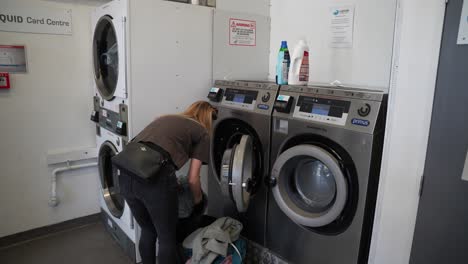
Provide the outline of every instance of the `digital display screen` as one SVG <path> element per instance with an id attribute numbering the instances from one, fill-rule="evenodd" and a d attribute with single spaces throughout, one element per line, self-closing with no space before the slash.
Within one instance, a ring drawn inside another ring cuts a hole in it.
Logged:
<path id="1" fill-rule="evenodd" d="M 344 113 L 348 113 L 351 103 L 348 101 L 344 101 L 332 99 L 320 98 L 300 96 L 298 100 L 297 106 L 299 106 L 299 111 L 306 113 L 332 117 L 341 118 Z"/>
<path id="2" fill-rule="evenodd" d="M 241 94 L 236 94 L 234 97 L 233 101 L 237 103 L 244 103 L 245 101 L 245 95 Z"/>
<path id="3" fill-rule="evenodd" d="M 279 101 L 288 102 L 288 101 L 290 98 L 290 96 L 286 95 L 278 95 L 277 100 Z"/>
<path id="4" fill-rule="evenodd" d="M 321 115 L 328 116 L 330 111 L 330 105 L 318 104 L 313 104 L 311 113 Z"/>
<path id="5" fill-rule="evenodd" d="M 236 103 L 245 104 L 251 104 L 256 100 L 258 95 L 258 91 L 245 90 L 237 89 L 227 89 L 225 93 L 225 100 L 228 101 Z"/>
<path id="6" fill-rule="evenodd" d="M 214 87 L 210 89 L 210 93 L 217 93 L 218 92 L 220 88 L 218 88 Z"/>

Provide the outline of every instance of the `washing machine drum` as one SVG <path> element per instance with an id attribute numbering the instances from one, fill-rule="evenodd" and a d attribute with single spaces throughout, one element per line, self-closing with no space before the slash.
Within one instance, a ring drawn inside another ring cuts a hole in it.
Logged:
<path id="1" fill-rule="evenodd" d="M 118 153 L 116 148 L 110 141 L 106 141 L 105 143 L 101 145 L 98 156 L 99 157 L 98 164 L 101 184 L 102 192 L 103 197 L 107 207 L 110 212 L 114 217 L 119 218 L 123 215 L 124 207 L 125 204 L 123 196 L 120 194 L 119 179 L 118 181 L 119 174 L 117 169 L 112 164 L 111 159 Z"/>
<path id="2" fill-rule="evenodd" d="M 313 145 L 300 145 L 291 148 L 282 153 L 275 162 L 272 169 L 272 177 L 276 179 L 276 184 L 272 189 L 274 197 L 279 207 L 290 219 L 299 224 L 308 227 L 324 227 L 338 219 L 344 210 L 348 197 L 348 186 L 346 178 L 338 162 L 333 155 L 324 149 Z"/>
<path id="3" fill-rule="evenodd" d="M 238 144 L 234 144 L 233 147 L 226 150 L 223 155 L 221 167 L 221 173 L 220 177 L 221 189 L 224 196 L 229 198 L 234 201 L 236 207 L 239 212 L 243 212 L 247 211 L 254 182 L 253 181 L 254 159 L 253 151 L 254 151 L 252 139 L 250 135 L 243 135 Z"/>
<path id="4" fill-rule="evenodd" d="M 95 81 L 99 92 L 104 99 L 111 100 L 114 96 L 116 90 L 118 78 L 119 66 L 118 40 L 111 16 L 103 16 L 97 23 L 94 33 L 93 42 L 93 57 Z"/>

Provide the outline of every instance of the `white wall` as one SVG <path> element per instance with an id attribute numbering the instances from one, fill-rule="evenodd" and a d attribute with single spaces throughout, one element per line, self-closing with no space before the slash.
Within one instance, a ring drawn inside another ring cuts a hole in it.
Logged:
<path id="1" fill-rule="evenodd" d="M 329 83 L 335 80 L 339 80 L 344 84 L 372 87 L 388 91 L 390 76 L 396 0 L 349 0 L 343 4 L 355 4 L 354 39 L 354 45 L 352 49 L 338 48 L 329 48 L 330 10 L 339 1 L 305 0 L 284 1 L 280 0 L 271 0 L 271 15 L 272 23 L 270 51 L 270 79 L 274 80 L 276 75 L 275 70 L 278 51 L 282 40 L 287 40 L 291 50 L 302 37 L 306 39 L 310 48 L 310 83 Z"/>
<path id="2" fill-rule="evenodd" d="M 445 7 L 445 0 L 398 0 L 401 4 L 399 15 L 399 39 L 397 43 L 392 86 L 390 92 L 389 111 L 378 201 L 369 263 L 382 264 L 401 264 L 409 262 L 419 198 L 418 196 L 420 180 L 423 173 L 430 125 L 440 46 Z"/>
<path id="3" fill-rule="evenodd" d="M 91 43 L 90 34 L 90 7 L 36 1 L 22 1 L 29 6 L 36 4 L 43 6 L 71 8 L 73 13 L 73 36 L 60 36 L 52 35 L 0 32 L 0 44 L 23 44 L 27 46 L 28 73 L 11 75 L 12 90 L 0 92 L 0 237 L 35 228 L 52 224 L 98 212 L 98 178 L 96 169 L 65 173 L 58 179 L 58 193 L 62 203 L 55 209 L 47 207 L 51 170 L 46 163 L 46 155 L 49 150 L 95 147 L 95 134 L 94 127 L 89 120 L 92 103 Z M 6 3 L 21 2 L 16 0 L 2 0 L 2 6 Z"/>
<path id="4" fill-rule="evenodd" d="M 247 13 L 265 16 L 270 16 L 270 0 L 216 0 L 216 9 L 237 12 Z"/>

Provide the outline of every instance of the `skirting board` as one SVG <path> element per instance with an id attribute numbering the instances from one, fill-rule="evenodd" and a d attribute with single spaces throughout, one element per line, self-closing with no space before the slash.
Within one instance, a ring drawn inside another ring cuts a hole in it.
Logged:
<path id="1" fill-rule="evenodd" d="M 57 224 L 38 228 L 30 230 L 7 236 L 0 238 L 0 249 L 10 247 L 17 244 L 36 239 L 55 233 L 83 226 L 94 223 L 100 222 L 101 218 L 100 213 L 65 221 Z"/>

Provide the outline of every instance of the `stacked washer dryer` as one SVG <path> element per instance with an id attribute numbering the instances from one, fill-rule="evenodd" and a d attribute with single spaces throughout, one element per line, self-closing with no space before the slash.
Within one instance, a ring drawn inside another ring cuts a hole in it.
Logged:
<path id="1" fill-rule="evenodd" d="M 230 216 L 241 220 L 244 225 L 244 236 L 260 245 L 264 245 L 264 240 L 266 223 L 265 218 L 267 206 L 267 190 L 265 182 L 269 174 L 269 166 L 270 160 L 269 151 L 271 132 L 271 116 L 275 99 L 279 87 L 275 84 L 263 82 L 233 81 L 216 81 L 208 96 L 211 101 L 218 109 L 218 118 L 213 125 L 213 129 L 209 170 L 209 189 L 208 214 L 215 217 Z"/>
<path id="2" fill-rule="evenodd" d="M 94 10 L 92 15 L 93 35 L 93 59 L 95 82 L 94 110 L 91 118 L 96 124 L 96 133 L 99 152 L 99 171 L 101 187 L 100 205 L 106 227 L 135 262 L 140 262 L 138 251 L 139 229 L 128 206 L 121 195 L 118 181 L 119 171 L 114 169 L 111 164 L 111 158 L 122 150 L 132 137 L 136 135 L 157 116 L 165 114 L 179 112 L 195 100 L 203 98 L 206 93 L 206 87 L 211 84 L 212 64 L 212 10 L 208 8 L 165 1 L 141 0 L 135 1 L 115 0 Z M 183 19 L 191 20 L 191 24 L 179 23 Z M 181 92 L 185 97 L 180 97 Z"/>
<path id="3" fill-rule="evenodd" d="M 129 133 L 127 127 L 128 121 L 128 93 L 126 65 L 127 65 L 125 32 L 126 28 L 125 19 L 127 15 L 126 1 L 116 1 L 95 10 L 92 17 L 93 33 L 93 60 L 95 84 L 94 111 L 91 118 L 97 123 L 96 130 L 98 151 L 98 163 L 101 188 L 100 203 L 103 219 L 106 227 L 126 253 L 134 262 L 140 262 L 135 245 L 137 236 L 134 219 L 130 210 L 120 193 L 118 177 L 118 171 L 112 166 L 111 158 L 119 153 L 128 141 Z"/>
<path id="4" fill-rule="evenodd" d="M 367 263 L 378 184 L 382 150 L 387 97 L 383 92 L 366 90 L 342 88 L 282 86 L 275 103 L 275 110 L 273 115 L 271 175 L 270 182 L 271 188 L 268 211 L 266 246 L 289 262 L 298 264 L 315 263 L 340 264 L 345 263 Z"/>

